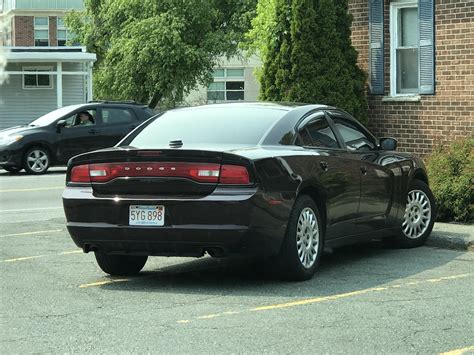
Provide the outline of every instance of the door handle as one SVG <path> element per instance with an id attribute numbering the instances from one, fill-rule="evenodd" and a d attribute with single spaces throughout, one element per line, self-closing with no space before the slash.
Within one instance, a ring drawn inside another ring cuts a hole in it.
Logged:
<path id="1" fill-rule="evenodd" d="M 323 161 L 321 161 L 320 164 L 320 166 L 323 171 L 327 171 L 328 170 L 328 166 L 327 162 Z"/>
<path id="2" fill-rule="evenodd" d="M 363 166 L 361 166 L 360 169 L 363 175 L 366 175 L 367 173 L 367 167 Z"/>
<path id="3" fill-rule="evenodd" d="M 94 129 L 91 129 L 90 131 L 89 129 L 89 133 L 94 134 L 98 133 L 98 131 Z"/>

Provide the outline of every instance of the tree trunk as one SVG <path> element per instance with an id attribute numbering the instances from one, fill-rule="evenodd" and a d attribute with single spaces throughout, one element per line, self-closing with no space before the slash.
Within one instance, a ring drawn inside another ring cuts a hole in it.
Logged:
<path id="1" fill-rule="evenodd" d="M 161 100 L 162 96 L 163 95 L 159 92 L 155 92 L 152 97 L 148 105 L 151 109 L 155 109 L 155 108 L 160 100 Z"/>

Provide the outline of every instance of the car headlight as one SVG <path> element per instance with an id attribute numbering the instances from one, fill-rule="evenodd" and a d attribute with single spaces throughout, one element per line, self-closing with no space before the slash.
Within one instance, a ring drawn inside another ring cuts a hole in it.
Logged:
<path id="1" fill-rule="evenodd" d="M 22 139 L 24 137 L 21 135 L 10 135 L 8 136 L 0 137 L 0 145 L 8 145 L 18 141 Z"/>

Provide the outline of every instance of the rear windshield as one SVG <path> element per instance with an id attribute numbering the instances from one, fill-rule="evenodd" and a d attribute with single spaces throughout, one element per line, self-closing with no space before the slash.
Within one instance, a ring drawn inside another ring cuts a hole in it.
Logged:
<path id="1" fill-rule="evenodd" d="M 184 146 L 189 145 L 215 143 L 216 144 L 237 144 L 254 145 L 258 143 L 264 135 L 287 111 L 282 109 L 273 108 L 239 107 L 222 107 L 217 108 L 205 107 L 184 109 L 167 112 L 157 118 L 133 138 L 124 140 L 121 145 L 128 145 L 139 148 L 155 148 L 168 147 L 171 141 L 181 140 Z"/>

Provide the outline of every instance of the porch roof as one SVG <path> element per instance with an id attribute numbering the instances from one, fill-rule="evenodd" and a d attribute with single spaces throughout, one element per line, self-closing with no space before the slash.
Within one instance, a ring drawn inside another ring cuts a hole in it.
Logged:
<path id="1" fill-rule="evenodd" d="M 95 53 L 87 53 L 85 47 L 3 47 L 3 56 L 6 58 L 7 62 L 48 62 L 94 62 L 98 59 Z"/>

